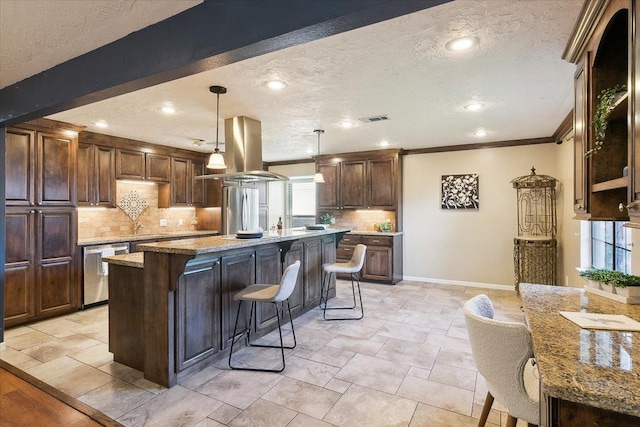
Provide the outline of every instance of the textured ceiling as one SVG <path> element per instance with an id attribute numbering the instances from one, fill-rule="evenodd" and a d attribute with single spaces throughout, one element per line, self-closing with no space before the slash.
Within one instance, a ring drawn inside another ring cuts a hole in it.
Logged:
<path id="1" fill-rule="evenodd" d="M 316 128 L 326 129 L 321 141 L 321 153 L 331 153 L 377 149 L 382 138 L 388 140 L 391 146 L 405 149 L 543 137 L 550 136 L 571 109 L 574 66 L 562 60 L 561 55 L 582 5 L 582 0 L 497 0 L 477 1 L 458 0 L 434 8 L 240 62 L 210 71 L 50 116 L 54 119 L 86 126 L 88 130 L 183 148 L 210 151 L 212 146 L 195 147 L 193 139 L 215 140 L 215 96 L 207 90 L 210 85 L 224 85 L 229 91 L 220 98 L 220 119 L 244 115 L 260 120 L 263 128 L 263 157 L 266 162 L 310 158 L 309 150 L 316 151 Z M 451 38 L 470 35 L 478 37 L 479 46 L 466 53 L 452 53 L 443 48 Z M 340 120 L 387 114 L 391 120 L 342 129 L 338 125 Z M 277 76 L 289 86 L 280 92 L 269 91 L 262 83 Z M 461 108 L 472 99 L 485 103 L 486 109 L 473 113 Z M 162 115 L 160 109 L 167 100 L 179 110 L 172 116 Z M 488 135 L 481 139 L 471 135 L 480 127 L 486 128 Z M 94 126 L 96 120 L 107 120 L 110 128 L 103 130 Z M 137 2 L 137 6 L 146 7 L 148 2 Z"/>

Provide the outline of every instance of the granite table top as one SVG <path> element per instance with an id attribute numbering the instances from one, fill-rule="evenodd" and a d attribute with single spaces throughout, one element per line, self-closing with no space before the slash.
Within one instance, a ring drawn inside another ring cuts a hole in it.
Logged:
<path id="1" fill-rule="evenodd" d="M 102 260 L 111 264 L 126 266 L 137 268 L 144 268 L 144 252 L 133 252 L 135 253 L 122 254 L 104 257 L 102 257 Z"/>
<path id="2" fill-rule="evenodd" d="M 621 303 L 597 295 L 586 293 L 583 289 L 529 284 L 521 284 L 520 289 L 524 309 L 531 332 L 543 390 L 548 396 L 635 416 L 640 416 L 640 332 L 631 332 L 583 329 L 560 315 L 558 311 L 568 311 L 607 314 L 622 314 L 640 322 L 640 306 Z"/>
<path id="3" fill-rule="evenodd" d="M 140 245 L 138 248 L 144 251 L 188 255 L 195 255 L 219 252 L 223 251 L 286 241 L 303 239 L 332 234 L 349 232 L 351 228 L 333 228 L 331 227 L 324 230 L 307 230 L 303 228 L 292 228 L 275 231 L 263 231 L 263 237 L 254 239 L 239 239 L 233 235 L 226 235 L 185 239 L 145 244 Z"/>
<path id="4" fill-rule="evenodd" d="M 188 237 L 200 237 L 220 234 L 217 230 L 187 230 L 185 231 L 172 232 L 149 234 L 141 234 L 106 237 L 101 237 L 81 239 L 77 242 L 77 246 L 84 246 L 104 244 L 129 242 L 145 240 L 160 239 L 166 239 Z"/>

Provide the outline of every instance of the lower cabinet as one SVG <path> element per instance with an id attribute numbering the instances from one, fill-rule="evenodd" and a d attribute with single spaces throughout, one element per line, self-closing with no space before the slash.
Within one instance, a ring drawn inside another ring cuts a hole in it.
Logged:
<path id="1" fill-rule="evenodd" d="M 261 248 L 256 251 L 256 283 L 261 284 L 275 284 L 279 283 L 282 273 L 280 257 L 281 253 L 279 246 L 272 246 L 270 247 Z M 258 303 L 254 314 L 256 317 L 256 330 L 260 331 L 273 325 L 277 326 L 276 311 L 273 303 Z"/>
<path id="2" fill-rule="evenodd" d="M 230 346 L 233 337 L 233 333 L 239 302 L 233 300 L 234 294 L 248 286 L 256 283 L 255 278 L 255 251 L 250 251 L 222 256 L 221 261 L 222 297 L 222 348 L 226 348 Z M 246 330 L 250 305 L 248 304 L 243 304 L 243 310 L 239 316 L 238 327 L 238 331 Z"/>
<path id="3" fill-rule="evenodd" d="M 220 299 L 220 280 L 221 264 L 218 258 L 189 264 L 179 279 L 176 298 L 176 325 L 178 341 L 176 345 L 176 370 L 180 371 L 219 351 L 221 345 L 216 338 L 220 336 L 220 323 L 219 316 L 221 304 Z"/>
<path id="4" fill-rule="evenodd" d="M 7 207 L 6 215 L 5 294 L 5 326 L 12 326 L 32 320 L 56 315 L 76 310 L 78 298 L 75 283 L 75 247 L 77 223 L 75 209 L 61 208 L 45 208 L 37 210 Z"/>
<path id="5" fill-rule="evenodd" d="M 402 234 L 387 235 L 377 234 L 367 235 L 347 234 L 340 243 L 336 255 L 337 262 L 348 262 L 353 254 L 354 249 L 357 244 L 363 244 L 367 246 L 364 266 L 360 273 L 361 280 L 392 284 L 396 283 L 402 279 L 403 272 L 402 267 Z M 339 275 L 338 277 L 346 280 L 350 279 L 350 275 Z"/>

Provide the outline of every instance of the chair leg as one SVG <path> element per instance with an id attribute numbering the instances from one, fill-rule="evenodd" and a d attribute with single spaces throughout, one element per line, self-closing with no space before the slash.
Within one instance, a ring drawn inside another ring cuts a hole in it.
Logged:
<path id="1" fill-rule="evenodd" d="M 490 392 L 487 392 L 484 405 L 482 411 L 479 422 L 478 423 L 478 427 L 484 427 L 488 418 L 494 399 Z"/>
<path id="2" fill-rule="evenodd" d="M 297 343 L 290 309 L 289 300 L 286 301 L 290 320 L 292 327 L 292 332 L 294 341 L 293 346 L 284 346 L 282 332 L 280 314 L 280 310 L 278 309 L 277 302 L 273 302 L 275 307 L 280 341 L 280 345 L 252 344 L 249 338 L 249 333 L 252 324 L 251 320 L 254 319 L 253 312 L 256 308 L 255 301 L 252 301 L 252 304 L 250 317 L 250 322 L 247 326 L 247 346 L 252 347 L 278 348 L 281 350 L 282 366 L 280 369 L 269 369 L 259 368 L 241 367 L 233 366 L 231 362 L 239 315 L 241 310 L 242 301 L 241 299 L 238 309 L 238 313 L 236 319 L 229 357 L 229 368 L 236 370 L 241 370 L 267 372 L 272 372 L 277 373 L 282 372 L 285 368 L 285 358 L 284 349 L 292 349 L 296 347 Z"/>
<path id="3" fill-rule="evenodd" d="M 328 297 L 328 283 L 327 285 L 326 294 L 325 305 L 323 313 L 323 318 L 328 321 L 341 320 L 361 320 L 364 316 L 364 311 L 363 307 L 362 300 L 359 277 L 357 273 L 352 273 L 351 276 L 354 305 L 351 307 L 327 307 Z M 338 310 L 355 309 L 357 305 L 356 302 L 354 282 L 354 278 L 356 279 L 359 298 L 360 304 L 360 310 L 361 312 L 359 317 L 354 317 L 326 318 L 326 310 Z"/>
<path id="4" fill-rule="evenodd" d="M 516 427 L 517 422 L 517 418 L 514 417 L 510 415 L 508 415 L 506 426 L 507 427 Z"/>

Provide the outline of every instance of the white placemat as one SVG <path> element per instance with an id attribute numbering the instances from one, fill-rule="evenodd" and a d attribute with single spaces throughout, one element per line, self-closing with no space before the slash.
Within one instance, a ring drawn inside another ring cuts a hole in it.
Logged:
<path id="1" fill-rule="evenodd" d="M 559 313 L 564 317 L 580 326 L 581 328 L 588 329 L 613 330 L 640 332 L 640 322 L 637 321 L 625 315 L 601 314 L 591 313 L 559 311 Z"/>

